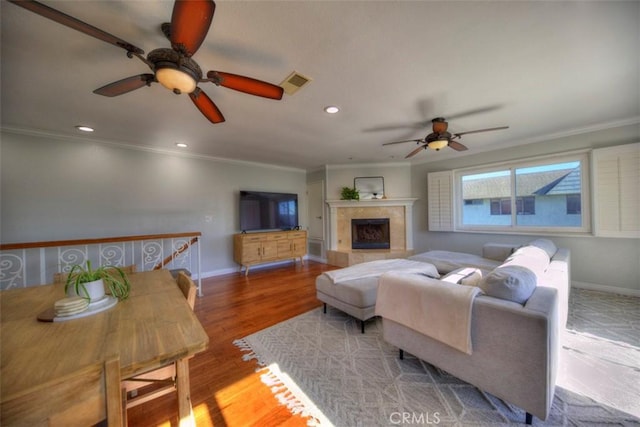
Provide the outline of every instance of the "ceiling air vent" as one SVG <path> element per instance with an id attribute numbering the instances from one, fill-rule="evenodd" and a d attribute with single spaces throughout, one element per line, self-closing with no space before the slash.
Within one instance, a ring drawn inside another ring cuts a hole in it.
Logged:
<path id="1" fill-rule="evenodd" d="M 304 86 L 309 83 L 312 79 L 294 71 L 290 75 L 286 77 L 280 85 L 284 90 L 285 94 L 292 95 Z"/>

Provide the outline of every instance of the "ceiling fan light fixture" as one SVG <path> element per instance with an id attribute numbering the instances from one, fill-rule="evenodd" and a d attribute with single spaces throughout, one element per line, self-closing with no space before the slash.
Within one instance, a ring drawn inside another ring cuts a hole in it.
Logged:
<path id="1" fill-rule="evenodd" d="M 428 147 L 433 150 L 438 151 L 443 148 L 445 148 L 448 144 L 448 139 L 438 139 L 428 143 Z"/>
<path id="2" fill-rule="evenodd" d="M 177 94 L 184 93 L 192 93 L 196 88 L 197 83 L 202 77 L 202 72 L 198 64 L 190 58 L 182 55 L 172 49 L 164 48 L 152 50 L 147 57 L 148 62 L 152 63 L 155 71 L 155 78 L 161 85 Z"/>
<path id="3" fill-rule="evenodd" d="M 162 86 L 177 93 L 190 93 L 194 91 L 196 87 L 196 80 L 189 74 L 181 70 L 170 68 L 161 68 L 156 71 L 156 78 Z"/>

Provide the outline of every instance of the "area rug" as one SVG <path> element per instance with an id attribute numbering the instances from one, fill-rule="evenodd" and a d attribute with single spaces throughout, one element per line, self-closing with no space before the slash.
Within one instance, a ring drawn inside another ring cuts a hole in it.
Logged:
<path id="1" fill-rule="evenodd" d="M 379 318 L 366 322 L 366 334 L 361 334 L 359 322 L 330 306 L 326 314 L 319 308 L 233 342 L 245 353 L 244 360 L 256 359 L 263 368 L 263 382 L 271 387 L 277 398 L 293 412 L 309 418 L 309 425 L 331 425 L 342 427 L 396 426 L 400 425 L 485 426 L 507 425 L 524 423 L 525 414 L 522 410 L 474 387 L 425 362 L 405 353 L 404 361 L 398 358 L 398 349 L 386 343 L 382 338 L 382 324 Z M 640 426 L 640 419 L 633 415 L 634 411 L 623 411 L 601 401 L 596 401 L 571 389 L 558 386 L 550 417 L 544 422 L 534 417 L 534 425 L 555 426 L 615 426 Z M 562 352 L 570 352 L 573 359 L 581 352 L 576 349 L 580 346 L 574 332 L 571 343 L 563 347 Z M 638 397 L 634 389 L 618 391 L 631 397 L 633 406 Z M 638 358 L 627 363 L 638 377 Z M 638 355 L 638 347 L 631 345 L 631 359 Z"/>

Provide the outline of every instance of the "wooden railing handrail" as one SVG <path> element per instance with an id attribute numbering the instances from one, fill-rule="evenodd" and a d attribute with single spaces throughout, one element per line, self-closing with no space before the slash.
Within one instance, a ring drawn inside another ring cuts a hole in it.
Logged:
<path id="1" fill-rule="evenodd" d="M 170 262 L 192 246 L 198 239 L 197 237 L 193 237 L 188 243 L 182 245 L 170 255 L 165 258 L 162 262 L 157 264 L 153 269 L 156 270 L 160 269 L 166 266 Z"/>
<path id="2" fill-rule="evenodd" d="M 52 241 L 38 242 L 16 243 L 0 244 L 0 250 L 9 250 L 26 249 L 50 247 L 86 245 L 95 244 L 110 243 L 149 240 L 188 237 L 199 237 L 203 234 L 200 232 L 189 232 L 187 233 L 174 233 L 160 234 L 142 235 L 100 238 Z"/>

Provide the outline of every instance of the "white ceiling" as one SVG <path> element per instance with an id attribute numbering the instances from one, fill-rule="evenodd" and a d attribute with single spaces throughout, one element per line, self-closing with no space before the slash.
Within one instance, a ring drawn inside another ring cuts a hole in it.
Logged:
<path id="1" fill-rule="evenodd" d="M 464 155 L 640 121 L 640 3 L 615 1 L 528 2 L 392 1 L 218 1 L 210 33 L 194 57 L 203 69 L 236 73 L 279 84 L 293 69 L 314 80 L 296 94 L 277 101 L 251 96 L 207 83 L 199 84 L 223 112 L 227 122 L 214 125 L 207 121 L 185 95 L 178 96 L 156 84 L 112 99 L 91 93 L 94 89 L 128 76 L 150 72 L 140 60 L 127 58 L 125 51 L 66 27 L 2 0 L 1 7 L 2 56 L 1 81 L 2 128 L 78 137 L 74 125 L 85 124 L 96 128 L 90 139 L 175 151 L 175 142 L 186 142 L 192 154 L 273 164 L 311 170 L 327 164 L 399 161 L 416 146 L 410 143 L 382 147 L 385 142 L 424 137 L 430 132 L 430 119 L 439 116 L 450 117 L 477 110 L 483 111 L 450 120 L 450 130 L 455 133 L 509 124 L 509 130 L 463 136 L 462 141 L 470 150 L 460 153 L 451 150 L 420 152 L 411 161 L 422 162 Z M 145 50 L 170 46 L 158 26 L 170 20 L 173 1 L 109 1 L 43 1 L 48 5 L 113 34 Z M 331 116 L 322 111 L 326 105 L 339 105 L 341 113 Z"/>

